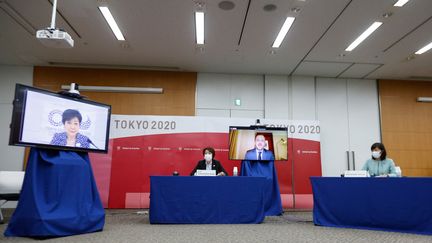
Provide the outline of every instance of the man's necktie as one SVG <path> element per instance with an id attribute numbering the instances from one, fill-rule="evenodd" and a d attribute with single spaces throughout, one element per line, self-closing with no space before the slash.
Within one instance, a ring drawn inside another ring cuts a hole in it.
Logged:
<path id="1" fill-rule="evenodd" d="M 259 152 L 258 155 L 258 160 L 262 160 L 261 154 L 263 153 L 261 152 Z"/>

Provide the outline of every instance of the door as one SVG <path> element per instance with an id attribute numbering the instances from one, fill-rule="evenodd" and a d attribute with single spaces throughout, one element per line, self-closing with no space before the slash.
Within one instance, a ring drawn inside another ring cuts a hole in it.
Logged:
<path id="1" fill-rule="evenodd" d="M 363 166 L 366 160 L 371 157 L 371 153 L 370 148 L 373 143 L 380 142 L 380 132 L 379 109 L 378 93 L 376 80 L 371 80 L 349 79 L 347 83 L 348 111 L 349 137 L 350 154 L 351 166 L 355 168 L 355 170 L 360 170 Z"/>
<path id="2" fill-rule="evenodd" d="M 317 118 L 320 122 L 321 131 L 320 135 L 321 143 L 321 150 L 322 172 L 323 176 L 340 176 L 344 171 L 348 169 L 347 162 L 347 152 L 349 148 L 348 109 L 347 102 L 347 83 L 345 79 L 321 78 L 317 78 L 316 83 L 316 102 Z"/>

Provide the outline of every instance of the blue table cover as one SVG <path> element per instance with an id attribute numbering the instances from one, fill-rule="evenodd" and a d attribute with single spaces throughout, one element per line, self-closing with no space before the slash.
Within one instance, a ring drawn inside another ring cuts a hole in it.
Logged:
<path id="1" fill-rule="evenodd" d="M 251 161 L 243 160 L 241 166 L 241 176 L 254 176 L 265 177 L 269 182 L 273 186 L 271 186 L 270 190 L 266 191 L 265 198 L 265 216 L 273 216 L 282 215 L 283 211 L 280 194 L 276 170 L 274 166 L 274 161 Z"/>
<path id="2" fill-rule="evenodd" d="M 228 224 L 251 223 L 261 223 L 264 218 L 264 192 L 271 186 L 264 177 L 222 177 L 194 176 L 190 177 L 180 176 L 150 176 L 150 211 L 149 211 L 150 223 L 197 224 Z"/>
<path id="3" fill-rule="evenodd" d="M 314 200 L 313 216 L 315 225 L 390 231 L 424 234 L 432 234 L 432 178 L 351 178 L 311 177 Z"/>
<path id="4" fill-rule="evenodd" d="M 4 233 L 5 236 L 48 237 L 66 236 L 91 232 L 103 230 L 105 218 L 105 214 L 94 179 L 88 155 L 87 153 L 81 153 L 66 151 L 31 149 L 19 202 Z"/>

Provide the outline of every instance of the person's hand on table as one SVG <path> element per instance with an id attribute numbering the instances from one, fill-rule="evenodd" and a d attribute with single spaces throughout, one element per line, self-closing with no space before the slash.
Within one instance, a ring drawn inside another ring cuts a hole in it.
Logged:
<path id="1" fill-rule="evenodd" d="M 225 176 L 225 173 L 223 172 L 221 172 L 216 175 L 218 176 Z"/>

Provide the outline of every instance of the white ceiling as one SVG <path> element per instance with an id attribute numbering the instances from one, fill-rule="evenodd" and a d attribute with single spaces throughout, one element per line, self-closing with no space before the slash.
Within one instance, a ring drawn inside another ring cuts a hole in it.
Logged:
<path id="1" fill-rule="evenodd" d="M 49 0 L 0 0 L 0 64 L 24 65 L 105 67 L 231 73 L 306 75 L 329 77 L 358 78 L 432 79 L 432 50 L 409 60 L 415 51 L 432 41 L 432 0 L 411 0 L 402 8 L 392 7 L 396 0 L 231 0 L 236 6 L 231 10 L 222 10 L 217 5 L 223 0 L 201 0 L 205 5 L 205 45 L 201 49 L 195 44 L 194 15 L 196 0 L 58 0 L 58 9 L 62 16 L 57 16 L 56 26 L 65 29 L 75 41 L 75 47 L 71 49 L 51 49 L 43 46 L 35 37 L 35 31 L 49 26 L 52 7 Z M 126 42 L 117 41 L 97 8 L 103 5 L 108 5 L 125 36 Z M 374 21 L 382 21 L 383 25 L 352 52 L 344 52 L 345 48 Z M 296 20 L 280 48 L 272 50 L 271 46 L 286 16 L 296 16 Z M 263 6 L 273 3 L 278 8 L 271 12 L 264 11 Z M 391 16 L 384 19 L 383 14 L 390 12 Z M 290 9 L 301 8 L 297 13 Z"/>

